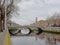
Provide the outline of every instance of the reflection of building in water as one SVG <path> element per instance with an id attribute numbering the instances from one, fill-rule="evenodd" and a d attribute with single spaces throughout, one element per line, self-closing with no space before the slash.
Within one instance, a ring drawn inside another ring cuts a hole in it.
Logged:
<path id="1" fill-rule="evenodd" d="M 56 39 L 56 38 L 51 37 L 53 38 L 47 37 L 46 43 L 49 45 L 56 45 L 56 41 L 57 43 Z"/>
<path id="2" fill-rule="evenodd" d="M 46 45 L 57 45 L 57 42 L 60 42 L 59 40 L 60 36 L 60 35 L 56 35 L 44 33 L 40 34 L 38 37 L 37 35 L 38 38 L 43 39 L 43 38 L 46 39 Z"/>
<path id="3" fill-rule="evenodd" d="M 41 39 L 45 39 L 44 38 L 46 39 L 46 43 L 52 45 L 56 45 L 57 42 L 60 42 L 60 34 L 56 35 L 58 34 L 53 34 L 47 33 L 43 33 L 38 36 L 37 37 Z"/>

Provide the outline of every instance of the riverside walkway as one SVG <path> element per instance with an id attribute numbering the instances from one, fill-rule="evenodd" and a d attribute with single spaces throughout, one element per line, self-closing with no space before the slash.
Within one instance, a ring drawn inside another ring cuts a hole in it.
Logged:
<path id="1" fill-rule="evenodd" d="M 10 37 L 8 30 L 4 30 L 4 31 L 0 33 L 0 45 L 12 45 L 12 43 Z"/>

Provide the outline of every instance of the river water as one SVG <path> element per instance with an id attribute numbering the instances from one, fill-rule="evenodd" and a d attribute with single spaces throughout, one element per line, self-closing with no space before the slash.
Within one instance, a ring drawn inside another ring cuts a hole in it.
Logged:
<path id="1" fill-rule="evenodd" d="M 13 36 L 11 38 L 12 39 L 12 43 L 13 45 L 60 45 L 60 42 L 56 42 L 56 44 L 53 41 L 49 43 L 49 41 L 45 37 L 44 39 L 40 39 L 35 37 L 35 36 Z M 52 42 L 53 42 L 53 43 Z"/>

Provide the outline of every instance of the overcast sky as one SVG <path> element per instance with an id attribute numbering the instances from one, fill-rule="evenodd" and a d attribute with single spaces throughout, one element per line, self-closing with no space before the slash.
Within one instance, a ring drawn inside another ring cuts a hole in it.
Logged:
<path id="1" fill-rule="evenodd" d="M 49 16 L 50 16 L 55 12 L 60 12 L 60 0 L 21 0 L 21 2 L 16 5 L 20 8 L 19 9 L 18 13 L 19 13 L 18 17 L 16 16 L 12 17 L 12 21 L 13 21 L 21 25 L 30 24 L 34 22 L 35 22 L 35 17 L 38 17 L 38 20 L 43 20 L 47 18 Z"/>

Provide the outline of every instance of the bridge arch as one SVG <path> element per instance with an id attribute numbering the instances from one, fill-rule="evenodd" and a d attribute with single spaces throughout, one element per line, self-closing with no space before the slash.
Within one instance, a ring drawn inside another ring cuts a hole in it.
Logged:
<path id="1" fill-rule="evenodd" d="M 36 28 L 38 29 L 38 33 L 35 33 L 38 35 L 42 33 L 44 31 L 40 28 Z"/>
<path id="2" fill-rule="evenodd" d="M 17 30 L 13 32 L 11 31 L 13 30 L 9 30 L 10 35 L 15 35 L 19 33 L 20 32 L 22 31 L 20 30 L 15 29 Z"/>
<path id="3" fill-rule="evenodd" d="M 36 28 L 38 32 L 35 32 L 35 30 L 31 28 L 27 27 L 29 28 L 22 28 L 18 30 L 17 29 L 13 32 L 12 33 L 10 29 L 9 32 L 11 35 L 15 35 L 19 33 L 21 35 L 29 35 L 33 33 L 34 35 L 38 35 L 42 33 L 44 31 L 42 29 L 38 27 L 39 28 Z M 28 32 L 24 34 L 23 32 L 25 31 L 25 32 L 28 31 Z M 12 31 L 13 31 L 13 30 L 12 29 Z"/>

